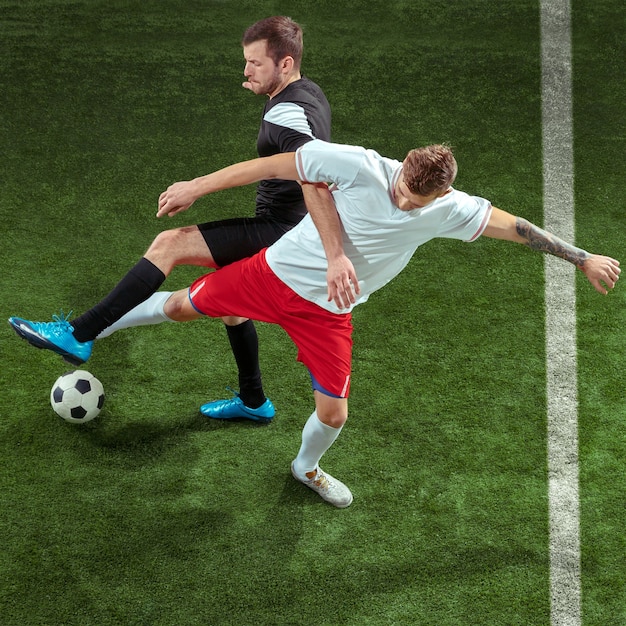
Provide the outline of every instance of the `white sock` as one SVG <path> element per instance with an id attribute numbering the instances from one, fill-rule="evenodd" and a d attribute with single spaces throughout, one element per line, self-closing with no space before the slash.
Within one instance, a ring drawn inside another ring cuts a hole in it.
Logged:
<path id="1" fill-rule="evenodd" d="M 166 321 L 173 321 L 164 312 L 164 305 L 173 292 L 168 292 L 160 291 L 155 293 L 146 300 L 131 310 L 114 323 L 99 334 L 95 339 L 101 339 L 106 337 L 121 329 L 137 326 L 156 324 Z"/>
<path id="2" fill-rule="evenodd" d="M 302 442 L 300 450 L 293 464 L 293 468 L 296 474 L 302 478 L 306 478 L 306 473 L 314 471 L 318 466 L 319 461 L 323 455 L 331 446 L 340 434 L 342 427 L 336 428 L 327 425 L 320 421 L 315 410 L 306 422 L 302 432 Z"/>

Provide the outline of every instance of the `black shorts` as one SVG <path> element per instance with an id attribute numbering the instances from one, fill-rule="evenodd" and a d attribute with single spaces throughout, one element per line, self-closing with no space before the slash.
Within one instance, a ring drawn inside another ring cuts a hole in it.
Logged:
<path id="1" fill-rule="evenodd" d="M 278 221 L 273 218 L 260 216 L 228 219 L 199 224 L 198 227 L 205 240 L 214 260 L 218 267 L 222 267 L 244 258 L 252 256 L 262 249 L 271 245 L 296 224 Z"/>

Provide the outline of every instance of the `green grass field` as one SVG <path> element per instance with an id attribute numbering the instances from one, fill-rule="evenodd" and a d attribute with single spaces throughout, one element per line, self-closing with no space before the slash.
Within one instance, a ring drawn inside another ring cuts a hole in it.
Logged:
<path id="1" fill-rule="evenodd" d="M 0 333 L 0 624 L 4 626 L 401 626 L 549 625 L 550 610 L 543 257 L 521 246 L 483 239 L 473 244 L 435 240 L 420 250 L 404 273 L 355 312 L 355 347 L 350 419 L 323 466 L 350 486 L 356 499 L 348 510 L 335 510 L 293 480 L 288 470 L 313 405 L 308 374 L 295 360 L 295 349 L 281 329 L 259 324 L 265 388 L 279 411 L 271 426 L 208 422 L 198 414 L 199 405 L 236 385 L 236 369 L 220 321 L 130 329 L 98 343 L 88 367 L 103 382 L 108 398 L 99 418 L 81 427 L 65 423 L 52 412 L 47 399 L 53 382 L 68 367 L 56 355 L 30 348 L 5 324 Z M 0 219 L 0 318 L 47 319 L 60 309 L 80 314 L 108 292 L 163 228 L 253 213 L 253 187 L 204 197 L 188 213 L 163 221 L 155 218 L 157 196 L 169 185 L 253 156 L 263 100 L 242 88 L 241 34 L 249 24 L 271 14 L 288 14 L 305 27 L 304 72 L 323 87 L 333 108 L 333 138 L 401 159 L 411 147 L 433 142 L 450 142 L 461 165 L 456 187 L 487 198 L 500 207 L 542 224 L 541 68 L 538 0 L 374 0 L 370 1 L 134 0 L 0 0 Z M 585 626 L 626 625 L 625 402 L 626 299 L 623 283 L 603 298 L 577 272 L 582 616 Z M 572 0 L 576 245 L 625 261 L 624 7 L 616 0 Z M 202 272 L 197 268 L 177 268 L 164 287 L 178 289 Z"/>

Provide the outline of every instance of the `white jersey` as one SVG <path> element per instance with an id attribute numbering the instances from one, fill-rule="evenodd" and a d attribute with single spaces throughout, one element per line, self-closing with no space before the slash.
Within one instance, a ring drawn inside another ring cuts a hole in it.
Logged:
<path id="1" fill-rule="evenodd" d="M 296 166 L 302 181 L 331 183 L 331 192 L 342 223 L 344 249 L 354 266 L 361 290 L 355 304 L 349 309 L 339 309 L 333 301 L 329 302 L 326 279 L 327 261 L 318 231 L 308 213 L 298 225 L 284 235 L 267 250 L 266 259 L 273 272 L 300 296 L 334 313 L 345 313 L 355 305 L 366 301 L 370 294 L 387 284 L 405 267 L 418 247 L 431 239 L 440 237 L 474 241 L 486 227 L 491 211 L 490 201 L 452 189 L 444 196 L 419 209 L 403 212 L 394 203 L 394 188 L 402 169 L 402 163 L 363 148 L 329 143 L 316 139 L 305 144 L 296 151 Z"/>

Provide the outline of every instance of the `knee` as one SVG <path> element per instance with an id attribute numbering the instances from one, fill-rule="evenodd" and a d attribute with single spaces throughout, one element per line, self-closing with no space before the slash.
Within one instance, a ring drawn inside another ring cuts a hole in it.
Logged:
<path id="1" fill-rule="evenodd" d="M 160 233 L 154 240 L 144 256 L 161 270 L 168 275 L 175 266 L 184 264 L 210 267 L 214 267 L 214 262 L 210 250 L 196 225 L 167 230 Z"/>
<path id="2" fill-rule="evenodd" d="M 340 428 L 346 423 L 348 416 L 347 405 L 339 403 L 335 406 L 329 405 L 331 406 L 316 407 L 318 418 L 324 424 L 333 428 Z"/>
<path id="3" fill-rule="evenodd" d="M 188 254 L 188 248 L 194 248 L 198 246 L 196 238 L 199 234 L 198 226 L 185 226 L 177 228 L 163 231 L 156 236 L 148 250 L 147 256 L 151 253 L 177 258 Z M 203 245 L 205 240 L 202 240 Z"/>
<path id="4" fill-rule="evenodd" d="M 180 321 L 178 322 L 188 321 L 198 316 L 194 309 L 193 313 L 189 311 L 188 300 L 186 290 L 181 290 L 171 294 L 170 296 L 163 306 L 163 311 L 168 318 L 174 321 Z"/>
<path id="5" fill-rule="evenodd" d="M 183 235 L 182 234 L 179 229 L 171 229 L 160 233 L 155 237 L 146 254 L 146 257 L 150 258 L 150 256 L 162 256 L 170 253 L 170 251 L 175 249 L 176 245 L 180 240 Z"/>

